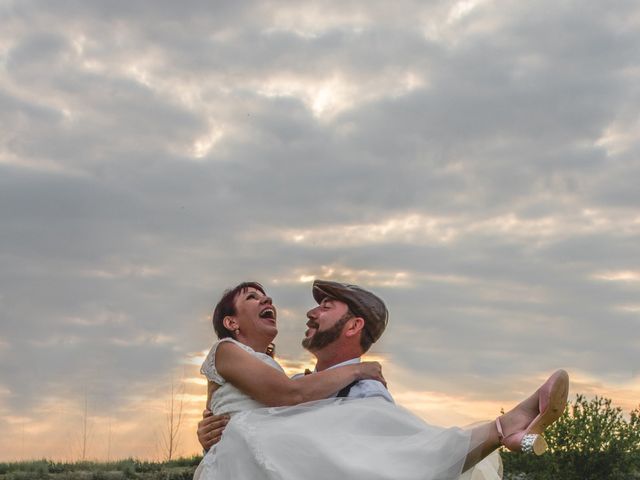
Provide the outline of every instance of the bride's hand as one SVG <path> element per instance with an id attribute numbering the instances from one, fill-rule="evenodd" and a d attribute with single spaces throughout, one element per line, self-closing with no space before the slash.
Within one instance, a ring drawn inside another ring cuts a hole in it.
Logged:
<path id="1" fill-rule="evenodd" d="M 386 381 L 382 374 L 382 365 L 378 362 L 372 361 L 370 362 L 361 362 L 358 366 L 360 367 L 358 371 L 358 380 L 363 380 L 368 379 L 375 380 L 381 382 L 386 388 Z"/>

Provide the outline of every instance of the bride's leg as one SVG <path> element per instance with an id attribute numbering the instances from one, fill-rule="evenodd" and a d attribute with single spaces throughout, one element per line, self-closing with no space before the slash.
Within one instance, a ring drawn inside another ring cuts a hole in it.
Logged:
<path id="1" fill-rule="evenodd" d="M 540 435 L 544 430 L 561 416 L 566 405 L 569 385 L 568 374 L 563 370 L 558 370 L 533 394 L 494 422 L 489 422 L 474 428 L 471 437 L 471 443 L 474 447 L 468 452 L 463 469 L 468 470 L 500 446 L 504 445 L 511 450 L 522 450 L 531 453 L 542 454 L 546 448 L 546 443 Z"/>
<path id="2" fill-rule="evenodd" d="M 471 445 L 476 445 L 467 454 L 463 468 L 463 472 L 474 466 L 500 446 L 500 440 L 495 422 L 488 422 L 472 429 L 471 438 Z"/>

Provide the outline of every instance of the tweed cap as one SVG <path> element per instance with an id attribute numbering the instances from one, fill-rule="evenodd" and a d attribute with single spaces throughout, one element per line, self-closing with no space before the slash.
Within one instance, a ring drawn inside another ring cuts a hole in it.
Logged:
<path id="1" fill-rule="evenodd" d="M 372 293 L 355 285 L 323 280 L 315 280 L 313 284 L 313 295 L 316 302 L 321 303 L 323 299 L 327 297 L 341 301 L 347 304 L 352 312 L 365 320 L 365 324 L 364 331 L 371 337 L 372 342 L 376 342 L 380 337 L 386 328 L 388 321 L 388 311 L 383 301 L 378 297 Z"/>

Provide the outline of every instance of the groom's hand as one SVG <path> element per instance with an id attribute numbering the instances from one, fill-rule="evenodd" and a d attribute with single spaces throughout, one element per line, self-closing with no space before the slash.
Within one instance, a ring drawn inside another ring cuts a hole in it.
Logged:
<path id="1" fill-rule="evenodd" d="M 213 445 L 219 442 L 222 434 L 229 420 L 228 415 L 215 415 L 208 409 L 203 411 L 203 419 L 198 423 L 197 434 L 199 442 L 205 450 L 209 450 Z"/>

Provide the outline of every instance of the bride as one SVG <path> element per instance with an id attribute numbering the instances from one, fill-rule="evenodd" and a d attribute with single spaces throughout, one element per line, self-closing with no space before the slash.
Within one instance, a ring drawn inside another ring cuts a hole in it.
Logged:
<path id="1" fill-rule="evenodd" d="M 260 284 L 248 282 L 226 292 L 214 310 L 214 326 L 219 339 L 213 346 L 201 369 L 209 381 L 207 405 L 217 414 L 227 414 L 231 417 L 221 441 L 208 451 L 195 472 L 195 480 L 247 479 L 318 480 L 328 478 L 410 480 L 439 480 L 459 478 L 463 471 L 473 474 L 470 469 L 501 445 L 511 449 L 540 454 L 546 447 L 541 432 L 560 416 L 566 403 L 569 376 L 563 370 L 556 371 L 533 395 L 496 420 L 468 430 L 432 426 L 388 400 L 390 396 L 376 395 L 365 398 L 327 398 L 355 381 L 367 379 L 384 382 L 379 363 L 366 362 L 340 366 L 290 380 L 268 352 L 277 332 L 276 309 Z M 344 318 L 338 335 L 371 336 L 375 314 L 359 300 L 372 298 L 382 304 L 386 326 L 386 308 L 379 298 L 355 286 L 357 294 L 340 298 L 351 311 Z M 353 287 L 333 282 L 324 282 L 339 287 Z M 373 341 L 383 332 L 378 328 Z M 495 470 L 491 478 L 499 478 Z M 315 335 L 328 333 L 318 330 Z"/>

